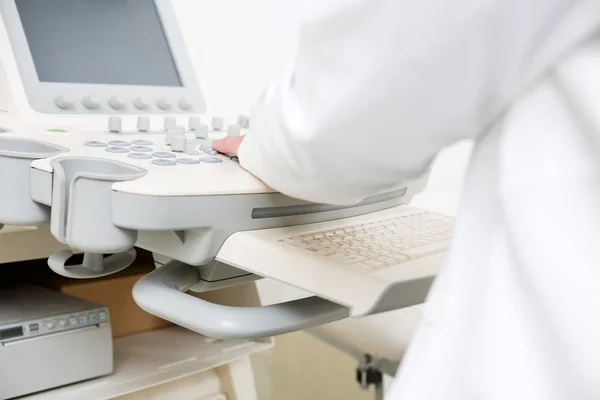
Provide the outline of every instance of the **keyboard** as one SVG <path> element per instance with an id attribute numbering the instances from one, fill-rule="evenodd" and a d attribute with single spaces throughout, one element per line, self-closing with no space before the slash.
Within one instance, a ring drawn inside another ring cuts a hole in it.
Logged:
<path id="1" fill-rule="evenodd" d="M 436 213 L 416 209 L 412 212 L 398 216 L 371 221 L 364 223 L 343 225 L 330 229 L 318 230 L 278 239 L 280 244 L 305 251 L 332 261 L 356 268 L 373 271 L 397 265 L 433 254 L 440 253 L 447 250 L 453 227 L 454 218 Z"/>

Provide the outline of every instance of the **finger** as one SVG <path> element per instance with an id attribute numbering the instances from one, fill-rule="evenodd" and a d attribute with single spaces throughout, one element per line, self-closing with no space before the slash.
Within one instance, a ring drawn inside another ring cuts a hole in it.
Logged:
<path id="1" fill-rule="evenodd" d="M 219 152 L 232 155 L 237 155 L 239 147 L 244 137 L 242 136 L 237 136 L 233 137 L 227 137 L 219 140 L 213 141 L 212 145 L 213 149 Z"/>

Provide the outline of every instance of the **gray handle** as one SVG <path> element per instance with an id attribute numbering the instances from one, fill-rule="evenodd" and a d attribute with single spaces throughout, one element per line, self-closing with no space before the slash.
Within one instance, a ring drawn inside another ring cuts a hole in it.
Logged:
<path id="1" fill-rule="evenodd" d="M 258 339 L 306 329 L 315 326 L 343 319 L 349 316 L 349 310 L 342 306 L 317 297 L 312 297 L 261 307 L 233 307 L 214 304 L 183 293 L 200 281 L 199 274 L 195 267 L 174 260 L 139 279 L 133 289 L 133 298 L 140 307 L 149 313 L 206 336 L 221 339 Z"/>

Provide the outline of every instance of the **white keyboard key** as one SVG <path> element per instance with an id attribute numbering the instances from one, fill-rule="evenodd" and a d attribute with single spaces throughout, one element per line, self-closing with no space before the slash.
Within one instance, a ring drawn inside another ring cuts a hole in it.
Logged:
<path id="1" fill-rule="evenodd" d="M 398 264 L 398 261 L 395 259 L 390 257 L 384 256 L 380 257 L 377 257 L 376 260 L 384 263 L 387 265 L 393 265 Z M 405 259 L 408 260 L 408 258 Z"/>
<path id="2" fill-rule="evenodd" d="M 447 241 L 440 242 L 424 246 L 414 247 L 416 248 L 408 249 L 401 252 L 408 257 L 413 260 L 425 257 L 430 255 L 439 253 L 445 250 L 449 246 Z"/>
<path id="3" fill-rule="evenodd" d="M 365 261 L 364 263 L 374 268 L 375 269 L 379 269 L 387 266 L 386 265 L 386 264 L 380 261 L 372 259 Z"/>
<path id="4" fill-rule="evenodd" d="M 340 262 L 348 264 L 354 264 L 364 262 L 366 262 L 368 259 L 364 257 L 357 255 L 343 255 L 341 256 L 334 256 L 333 258 Z"/>

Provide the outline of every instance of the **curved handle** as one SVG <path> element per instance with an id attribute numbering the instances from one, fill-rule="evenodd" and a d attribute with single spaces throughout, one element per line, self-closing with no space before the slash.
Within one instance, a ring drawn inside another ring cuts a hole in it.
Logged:
<path id="1" fill-rule="evenodd" d="M 106 258 L 101 254 L 89 253 L 85 253 L 82 264 L 70 266 L 64 264 L 75 254 L 70 250 L 63 250 L 53 254 L 48 259 L 48 266 L 56 273 L 66 277 L 78 279 L 85 279 L 101 277 L 118 272 L 126 268 L 134 262 L 136 257 L 136 252 L 133 248 L 123 252 L 114 254 Z"/>
<path id="2" fill-rule="evenodd" d="M 214 304 L 183 293 L 200 281 L 199 274 L 195 267 L 175 261 L 171 261 L 140 279 L 133 288 L 133 298 L 140 307 L 149 313 L 201 334 L 218 339 L 258 339 L 296 331 L 346 318 L 349 316 L 349 310 L 342 306 L 317 297 L 312 297 L 261 307 L 233 307 Z"/>

